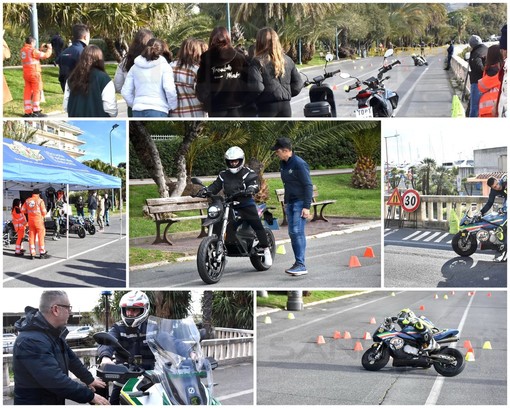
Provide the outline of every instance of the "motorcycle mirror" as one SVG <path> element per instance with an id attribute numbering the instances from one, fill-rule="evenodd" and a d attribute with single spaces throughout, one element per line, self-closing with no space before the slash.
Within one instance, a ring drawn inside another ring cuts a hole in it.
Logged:
<path id="1" fill-rule="evenodd" d="M 351 75 L 349 73 L 343 72 L 341 74 L 340 72 L 340 77 L 346 79 L 351 78 Z"/>
<path id="2" fill-rule="evenodd" d="M 194 184 L 203 186 L 203 185 L 202 181 L 199 178 L 193 177 L 191 179 L 192 184 Z"/>
<path id="3" fill-rule="evenodd" d="M 115 337 L 110 334 L 106 332 L 98 332 L 93 335 L 94 340 L 101 345 L 105 345 L 114 347 L 117 354 L 122 357 L 130 361 L 132 360 L 132 355 L 125 348 L 121 346 L 119 342 Z"/>
<path id="4" fill-rule="evenodd" d="M 394 51 L 391 47 L 390 49 L 387 50 L 384 55 L 384 58 L 387 58 L 393 55 Z"/>
<path id="5" fill-rule="evenodd" d="M 329 53 L 327 53 L 325 57 L 325 58 L 327 62 L 331 62 L 334 58 L 333 54 Z"/>

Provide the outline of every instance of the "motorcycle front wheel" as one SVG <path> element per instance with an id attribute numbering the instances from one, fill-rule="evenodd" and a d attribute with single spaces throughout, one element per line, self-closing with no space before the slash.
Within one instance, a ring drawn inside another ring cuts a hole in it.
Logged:
<path id="1" fill-rule="evenodd" d="M 461 231 L 453 237 L 452 242 L 452 247 L 455 252 L 459 255 L 465 257 L 471 256 L 472 254 L 476 252 L 477 246 L 477 241 L 475 235 L 468 235 L 467 239 L 461 236 Z"/>
<path id="2" fill-rule="evenodd" d="M 88 231 L 90 235 L 94 235 L 96 233 L 96 229 L 94 225 L 90 225 L 89 227 L 88 225 Z"/>
<path id="3" fill-rule="evenodd" d="M 271 266 L 265 265 L 263 261 L 264 256 L 256 254 L 251 256 L 250 257 L 250 261 L 257 271 L 264 271 L 269 270 Z M 274 262 L 276 251 L 275 239 L 271 230 L 265 227 L 266 236 L 267 235 L 272 258 Z"/>
<path id="4" fill-rule="evenodd" d="M 84 228 L 85 227 L 79 226 L 77 232 L 77 233 L 80 239 L 81 238 L 85 238 L 86 234 L 86 232 Z"/>
<path id="5" fill-rule="evenodd" d="M 389 360 L 390 356 L 389 349 L 384 346 L 377 352 L 378 345 L 374 345 L 364 353 L 362 357 L 362 365 L 366 370 L 371 371 L 377 371 L 385 367 Z"/>
<path id="6" fill-rule="evenodd" d="M 464 370 L 465 366 L 464 362 L 464 358 L 461 352 L 456 349 L 450 348 L 444 348 L 441 352 L 435 355 L 445 355 L 453 358 L 451 362 L 443 361 L 434 361 L 433 365 L 436 371 L 441 375 L 447 377 L 451 377 L 455 376 L 459 374 Z"/>
<path id="7" fill-rule="evenodd" d="M 217 247 L 218 237 L 214 236 L 209 236 L 204 238 L 200 244 L 197 255 L 197 266 L 200 277 L 206 284 L 214 284 L 220 281 L 226 264 L 226 257 L 224 251 L 218 258 L 217 253 Z"/>

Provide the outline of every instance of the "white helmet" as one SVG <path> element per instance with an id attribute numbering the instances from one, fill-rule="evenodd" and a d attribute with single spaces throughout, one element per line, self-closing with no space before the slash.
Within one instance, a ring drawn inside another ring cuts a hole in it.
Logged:
<path id="1" fill-rule="evenodd" d="M 126 326 L 131 327 L 137 327 L 143 323 L 148 318 L 149 314 L 150 304 L 149 299 L 145 293 L 141 291 L 135 290 L 127 293 L 123 295 L 119 303 L 119 306 L 121 310 L 121 315 L 122 319 Z M 141 309 L 141 313 L 135 317 L 128 317 L 126 314 L 126 308 L 136 308 Z"/>
<path id="2" fill-rule="evenodd" d="M 225 156 L 225 160 L 228 170 L 235 174 L 240 171 L 244 164 L 245 156 L 244 152 L 241 148 L 237 146 L 233 146 L 226 151 Z M 234 166 L 232 163 L 232 161 L 238 161 Z"/>

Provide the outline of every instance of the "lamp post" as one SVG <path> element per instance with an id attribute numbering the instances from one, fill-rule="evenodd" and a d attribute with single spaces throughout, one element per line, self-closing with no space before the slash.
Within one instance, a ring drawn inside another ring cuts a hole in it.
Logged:
<path id="1" fill-rule="evenodd" d="M 101 292 L 101 296 L 102 295 L 104 299 L 105 315 L 105 331 L 108 332 L 109 328 L 108 326 L 110 310 L 109 298 L 112 294 L 112 291 L 106 290 Z"/>
<path id="2" fill-rule="evenodd" d="M 389 168 L 388 149 L 387 142 L 388 138 L 395 138 L 399 136 L 398 132 L 397 134 L 396 132 L 395 135 L 391 136 L 384 136 L 385 140 L 386 160 L 386 179 L 388 184 L 387 185 L 387 190 L 389 194 L 391 191 L 391 185 L 389 179 Z"/>
<path id="3" fill-rule="evenodd" d="M 120 126 L 119 125 L 115 123 L 112 127 L 109 134 L 110 152 L 110 165 L 113 169 L 112 158 L 112 134 L 113 130 Z M 112 187 L 112 211 L 114 211 L 115 207 L 115 201 L 114 190 Z"/>

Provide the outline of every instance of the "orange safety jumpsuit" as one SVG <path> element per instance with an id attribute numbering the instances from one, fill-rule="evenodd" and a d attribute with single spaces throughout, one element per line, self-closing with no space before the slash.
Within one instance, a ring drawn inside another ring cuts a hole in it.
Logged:
<path id="1" fill-rule="evenodd" d="M 26 200 L 22 207 L 22 212 L 28 214 L 29 236 L 29 242 L 30 252 L 32 256 L 36 256 L 35 243 L 36 234 L 38 237 L 40 254 L 46 254 L 45 245 L 45 235 L 46 231 L 44 223 L 44 218 L 47 213 L 44 201 L 40 198 L 39 194 L 34 194 Z"/>
<path id="2" fill-rule="evenodd" d="M 22 248 L 22 244 L 25 234 L 25 228 L 27 223 L 25 215 L 21 212 L 21 208 L 17 207 L 18 208 L 13 208 L 11 213 L 12 217 L 12 222 L 17 234 L 17 238 L 15 250 L 15 254 L 20 254 L 25 251 Z"/>
<path id="3" fill-rule="evenodd" d="M 42 86 L 41 65 L 39 60 L 49 58 L 52 54 L 52 49 L 48 48 L 45 52 L 37 50 L 30 44 L 25 44 L 21 50 L 21 60 L 23 68 L 23 77 L 25 82 L 24 93 L 24 108 L 25 114 L 29 114 L 40 111 L 40 101 Z"/>

